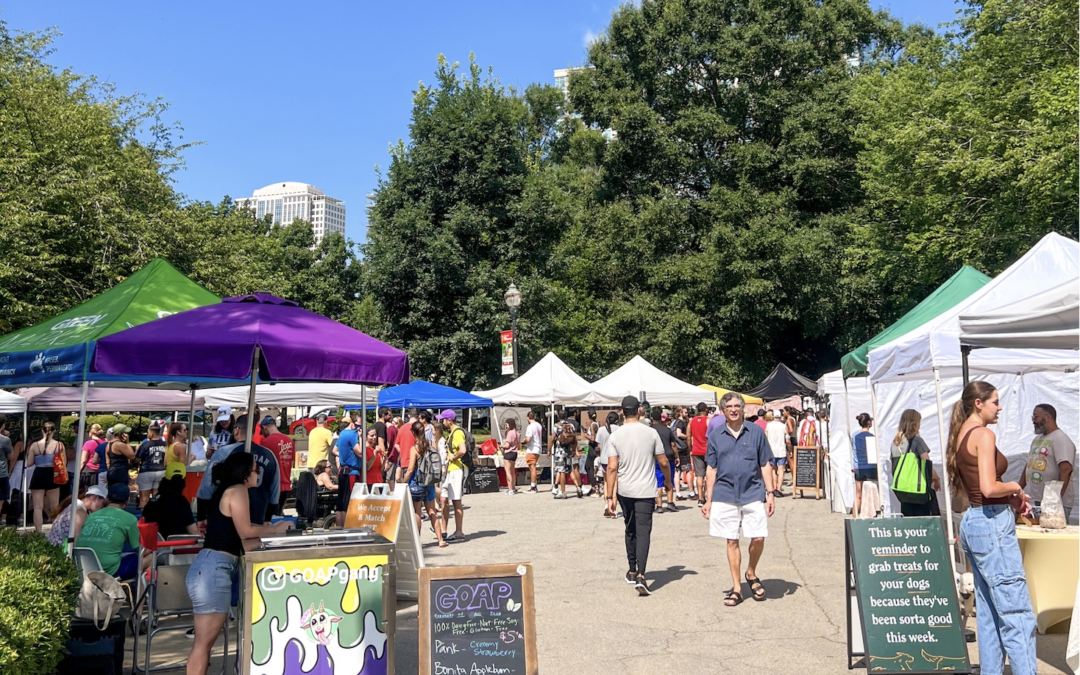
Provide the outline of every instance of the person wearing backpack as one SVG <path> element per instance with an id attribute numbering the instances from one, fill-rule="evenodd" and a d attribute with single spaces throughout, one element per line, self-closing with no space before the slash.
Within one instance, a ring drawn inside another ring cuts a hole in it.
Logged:
<path id="1" fill-rule="evenodd" d="M 902 515 L 906 517 L 925 516 L 939 516 L 940 512 L 936 492 L 940 487 L 940 478 L 933 467 L 928 446 L 919 435 L 921 424 L 921 415 L 917 410 L 907 409 L 902 413 L 898 431 L 891 448 L 894 468 L 893 491 L 900 503 Z M 902 464 L 916 460 L 916 480 L 907 482 L 912 484 L 902 485 L 904 476 Z"/>
<path id="2" fill-rule="evenodd" d="M 469 451 L 466 432 L 456 424 L 456 414 L 453 410 L 445 409 L 436 417 L 448 433 L 446 455 L 447 460 L 446 475 L 442 484 L 442 494 L 441 501 L 443 530 L 447 530 L 449 519 L 448 504 L 453 506 L 456 531 L 445 538 L 447 542 L 465 539 L 462 528 L 463 514 L 462 498 L 465 474 L 465 458 Z"/>
<path id="3" fill-rule="evenodd" d="M 443 524 L 436 511 L 435 486 L 440 480 L 442 472 L 442 463 L 437 450 L 430 445 L 427 439 L 423 422 L 414 421 L 410 428 L 415 442 L 411 445 L 409 457 L 401 480 L 409 486 L 418 532 L 421 531 L 422 509 L 426 509 L 427 514 L 437 539 L 440 549 L 448 546 L 443 536 Z"/>

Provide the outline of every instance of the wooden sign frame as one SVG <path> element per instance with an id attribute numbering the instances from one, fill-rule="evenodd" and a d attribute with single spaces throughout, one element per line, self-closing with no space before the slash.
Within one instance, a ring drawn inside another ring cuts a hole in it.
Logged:
<path id="1" fill-rule="evenodd" d="M 795 446 L 793 453 L 793 458 L 795 461 L 795 465 L 792 469 L 792 497 L 796 492 L 800 492 L 800 498 L 805 497 L 806 491 L 813 491 L 816 499 L 821 499 L 824 489 L 822 482 L 822 450 L 821 446 Z M 810 450 L 814 452 L 814 465 L 815 483 L 814 487 L 801 487 L 797 485 L 798 477 L 799 458 L 798 450 Z"/>
<path id="2" fill-rule="evenodd" d="M 538 675 L 538 662 L 535 621 L 535 602 L 532 563 L 507 563 L 500 564 L 441 567 L 423 567 L 419 571 L 418 636 L 419 634 L 418 669 L 419 675 L 432 675 L 431 660 L 431 609 L 430 584 L 432 580 L 516 577 L 521 578 L 525 649 L 526 675 Z"/>

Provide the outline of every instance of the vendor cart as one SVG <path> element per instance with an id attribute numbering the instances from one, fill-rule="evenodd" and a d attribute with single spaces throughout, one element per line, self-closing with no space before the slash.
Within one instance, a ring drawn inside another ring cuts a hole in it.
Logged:
<path id="1" fill-rule="evenodd" d="M 394 673 L 394 635 L 396 606 L 394 544 L 365 527 L 345 530 L 293 530 L 286 536 L 264 539 L 261 549 L 245 553 L 242 572 L 240 660 L 242 675 L 287 675 L 348 673 L 352 675 Z"/>

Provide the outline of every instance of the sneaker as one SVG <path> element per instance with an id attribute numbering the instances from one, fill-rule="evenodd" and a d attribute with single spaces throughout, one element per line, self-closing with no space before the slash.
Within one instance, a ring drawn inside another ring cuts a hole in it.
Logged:
<path id="1" fill-rule="evenodd" d="M 568 498 L 567 497 L 564 493 L 560 492 L 556 492 L 554 496 L 554 499 L 560 500 L 564 500 Z"/>
<path id="2" fill-rule="evenodd" d="M 775 489 L 772 494 L 776 497 L 783 497 L 784 493 L 779 489 Z"/>
<path id="3" fill-rule="evenodd" d="M 192 628 L 187 631 L 186 630 L 185 636 L 187 639 L 194 640 L 195 629 L 193 628 Z"/>
<path id="4" fill-rule="evenodd" d="M 654 508 L 654 513 L 661 513 L 663 512 L 663 508 L 661 506 L 657 505 Z"/>
<path id="5" fill-rule="evenodd" d="M 444 542 L 462 541 L 465 539 L 464 535 L 460 535 L 456 533 L 452 533 L 449 535 L 444 537 Z"/>
<path id="6" fill-rule="evenodd" d="M 639 596 L 644 597 L 651 595 L 651 592 L 648 587 L 645 579 L 643 576 L 639 575 L 636 579 L 634 586 L 636 591 L 638 592 Z"/>
<path id="7" fill-rule="evenodd" d="M 536 493 L 537 491 L 537 485 L 535 484 L 531 484 L 529 489 L 526 491 L 532 493 Z"/>
<path id="8" fill-rule="evenodd" d="M 582 490 L 579 488 L 577 491 L 577 498 L 583 498 L 584 495 Z"/>
<path id="9" fill-rule="evenodd" d="M 666 509 L 667 507 L 667 511 L 672 512 L 677 512 L 679 511 L 678 507 L 674 504 L 672 503 L 668 503 Z"/>
<path id="10" fill-rule="evenodd" d="M 625 576 L 625 582 L 629 585 L 635 585 L 637 582 L 637 577 L 636 572 L 628 571 Z"/>
<path id="11" fill-rule="evenodd" d="M 692 499 L 696 499 L 698 496 L 699 495 L 695 492 L 693 491 L 689 493 L 688 498 Z"/>

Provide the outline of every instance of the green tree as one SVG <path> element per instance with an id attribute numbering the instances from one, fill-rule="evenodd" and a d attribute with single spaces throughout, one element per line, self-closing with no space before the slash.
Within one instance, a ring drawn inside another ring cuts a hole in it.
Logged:
<path id="1" fill-rule="evenodd" d="M 856 97 L 866 116 L 856 135 L 863 148 L 858 161 L 867 198 L 865 217 L 854 238 L 862 269 L 886 286 L 900 279 L 899 293 L 934 286 L 965 263 L 991 274 L 1001 271 L 1049 231 L 1078 237 L 1078 113 L 1077 27 L 1080 15 L 1076 2 L 1057 0 L 990 0 L 969 4 L 950 35 L 921 32 L 895 58 L 879 60 L 871 74 L 859 80 Z"/>
<path id="2" fill-rule="evenodd" d="M 498 369 L 498 330 L 509 327 L 502 294 L 512 280 L 528 290 L 546 265 L 546 255 L 558 237 L 558 223 L 528 208 L 544 199 L 530 183 L 554 144 L 559 100 L 551 88 L 533 86 L 523 95 L 498 83 L 489 70 L 486 77 L 471 56 L 467 74 L 440 56 L 434 86 L 421 85 L 414 94 L 409 143 L 399 142 L 391 151 L 391 161 L 386 177 L 380 180 L 369 216 L 368 238 L 362 249 L 365 259 L 364 290 L 371 302 L 358 310 L 358 320 L 377 336 L 408 350 L 415 375 L 459 386 L 484 386 L 493 383 Z M 527 329 L 529 318 L 523 317 L 520 326 Z"/>
<path id="3" fill-rule="evenodd" d="M 589 48 L 587 67 L 570 75 L 570 99 L 585 125 L 575 134 L 595 137 L 602 128 L 616 132 L 597 158 L 595 190 L 584 198 L 591 204 L 561 243 L 562 281 L 587 302 L 584 311 L 568 311 L 558 319 L 577 340 L 580 366 L 616 367 L 637 352 L 681 378 L 743 386 L 753 383 L 780 359 L 815 373 L 835 357 L 837 277 L 847 222 L 838 217 L 861 203 L 854 134 L 858 113 L 850 98 L 859 55 L 884 37 L 889 22 L 872 14 L 864 1 L 737 2 L 730 0 L 647 0 L 618 9 L 605 34 Z"/>

